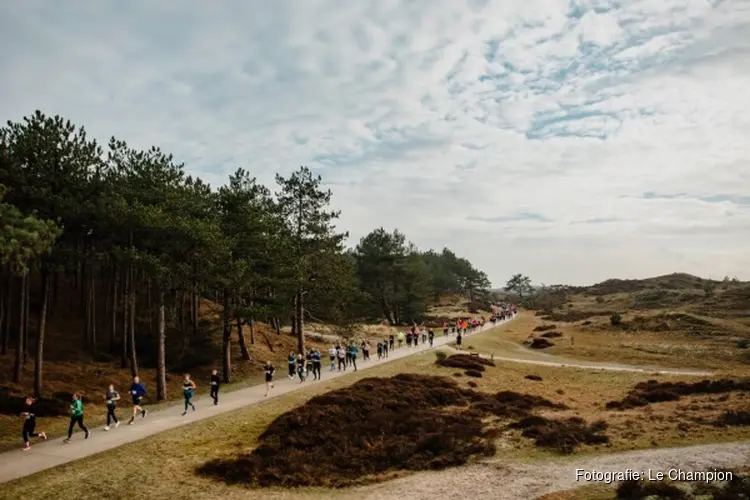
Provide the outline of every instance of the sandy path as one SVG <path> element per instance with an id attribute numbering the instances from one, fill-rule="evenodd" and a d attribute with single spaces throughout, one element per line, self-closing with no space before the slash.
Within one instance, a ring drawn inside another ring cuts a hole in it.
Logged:
<path id="1" fill-rule="evenodd" d="M 505 500 L 521 500 L 532 499 L 553 492 L 571 489 L 591 484 L 576 478 L 576 469 L 616 472 L 623 472 L 629 469 L 644 473 L 661 471 L 666 474 L 670 469 L 680 469 L 684 471 L 710 471 L 716 468 L 729 468 L 747 465 L 750 461 L 750 442 L 733 443 L 646 450 L 536 463 L 531 465 L 505 462 L 501 459 L 495 459 L 477 464 L 439 472 L 426 472 L 380 484 L 351 490 L 352 497 L 370 500 L 434 499 L 441 498 L 489 498 Z"/>

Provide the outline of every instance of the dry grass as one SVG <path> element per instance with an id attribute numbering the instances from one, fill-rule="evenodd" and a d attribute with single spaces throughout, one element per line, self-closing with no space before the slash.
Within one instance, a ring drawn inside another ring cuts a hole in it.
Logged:
<path id="1" fill-rule="evenodd" d="M 240 486 L 231 486 L 193 475 L 194 469 L 213 459 L 229 459 L 254 450 L 259 437 L 277 416 L 303 404 L 315 395 L 346 386 L 367 376 L 391 376 L 404 372 L 435 376 L 450 376 L 453 369 L 435 366 L 433 355 L 427 353 L 399 360 L 368 370 L 365 376 L 357 373 L 314 386 L 303 392 L 290 393 L 246 409 L 163 434 L 5 485 L 4 493 L 10 498 L 58 498 L 70 495 L 81 499 L 106 497 L 123 499 L 131 493 L 133 484 L 148 485 L 149 498 L 173 498 L 184 490 L 192 498 L 279 498 L 346 497 L 346 492 L 309 489 L 298 491 L 264 490 L 259 492 Z M 532 367 L 514 363 L 497 363 L 496 367 L 487 366 L 482 379 L 472 379 L 479 391 L 493 393 L 508 390 L 539 396 L 569 406 L 568 410 L 545 415 L 557 418 L 580 417 L 588 421 L 603 419 L 608 422 L 609 445 L 583 446 L 580 453 L 597 453 L 682 444 L 742 440 L 750 437 L 747 427 L 721 429 L 709 423 L 711 416 L 726 409 L 746 405 L 741 395 L 732 395 L 726 400 L 718 401 L 711 397 L 689 396 L 680 401 L 661 403 L 644 408 L 615 412 L 606 411 L 605 401 L 624 397 L 633 386 L 654 377 L 648 374 L 615 372 L 595 372 L 575 369 L 538 366 Z M 496 443 L 504 458 L 526 461 L 556 457 L 555 453 L 539 449 L 518 430 L 504 431 Z M 474 335 L 470 342 L 481 344 L 520 326 L 514 323 L 500 329 Z M 530 373 L 543 377 L 543 381 L 526 380 Z M 693 417 L 706 419 L 706 423 L 690 422 Z M 455 379 L 468 387 L 468 378 Z M 664 377 L 658 380 L 679 380 L 679 377 Z M 81 488 L 80 481 L 85 477 L 87 488 Z"/>
<path id="2" fill-rule="evenodd" d="M 82 392 L 90 402 L 85 403 L 87 424 L 96 426 L 103 425 L 106 420 L 106 408 L 103 397 L 108 385 L 112 383 L 120 393 L 126 393 L 130 383 L 130 370 L 120 368 L 119 361 L 99 362 L 93 360 L 76 346 L 72 349 L 63 333 L 72 327 L 62 319 L 52 323 L 47 344 L 48 358 L 44 363 L 44 395 L 51 395 L 57 392 Z M 279 366 L 286 366 L 286 358 L 290 350 L 296 350 L 296 339 L 286 335 L 277 335 L 266 324 L 256 324 L 256 344 L 248 346 L 253 360 L 247 361 L 242 359 L 237 345 L 236 330 L 234 330 L 233 375 L 234 382 L 223 387 L 224 392 L 263 382 L 263 365 L 267 359 Z M 33 358 L 24 367 L 21 384 L 11 383 L 13 351 L 0 358 L 2 379 L 6 381 L 3 385 L 13 395 L 19 398 L 31 393 L 33 381 Z M 20 434 L 23 422 L 18 416 L 0 413 L 0 452 L 19 447 L 22 443 Z M 167 373 L 168 401 L 157 404 L 153 398 L 147 408 L 157 408 L 182 398 L 182 373 Z M 65 416 L 39 418 L 38 428 L 53 436 L 65 434 L 70 419 Z M 213 365 L 208 364 L 191 368 L 190 372 L 199 387 L 198 394 L 208 393 L 208 382 Z M 152 369 L 140 369 L 139 373 L 151 396 L 155 398 L 156 371 Z M 214 333 L 211 357 L 220 369 L 221 341 L 218 333 Z M 210 320 L 216 320 L 217 309 L 205 300 L 201 317 Z M 117 413 L 124 417 L 130 409 L 124 396 L 125 405 Z M 270 351 L 262 334 L 266 334 L 274 347 L 274 352 Z M 308 340 L 309 345 L 327 348 L 327 344 Z M 245 334 L 249 343 L 249 332 L 245 326 Z"/>

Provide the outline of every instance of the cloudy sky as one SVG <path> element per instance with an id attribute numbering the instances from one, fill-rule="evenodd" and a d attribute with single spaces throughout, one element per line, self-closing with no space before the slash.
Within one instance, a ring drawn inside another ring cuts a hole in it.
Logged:
<path id="1" fill-rule="evenodd" d="M 585 284 L 613 277 L 642 277 L 679 271 L 720 278 L 726 275 L 750 278 L 750 0 L 342 0 L 110 1 L 108 0 L 0 2 L 0 120 L 17 120 L 36 109 L 70 118 L 104 142 L 113 134 L 140 148 L 156 144 L 185 162 L 187 170 L 218 186 L 239 165 L 270 185 L 276 172 L 287 173 L 304 164 L 319 172 L 333 192 L 335 207 L 342 209 L 341 227 L 350 230 L 353 244 L 374 227 L 399 228 L 420 248 L 451 248 L 487 272 L 496 286 L 515 272 L 527 273 L 535 282 Z"/>

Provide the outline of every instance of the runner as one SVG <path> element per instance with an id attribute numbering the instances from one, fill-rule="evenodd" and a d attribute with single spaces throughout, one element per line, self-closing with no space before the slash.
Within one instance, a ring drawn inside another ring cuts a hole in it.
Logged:
<path id="1" fill-rule="evenodd" d="M 330 364 L 330 370 L 328 371 L 334 371 L 336 368 L 336 358 L 337 352 L 336 347 L 332 345 L 328 352 L 329 352 Z"/>
<path id="2" fill-rule="evenodd" d="M 351 342 L 347 342 L 344 347 L 345 355 L 345 364 L 348 368 L 352 363 L 351 356 Z"/>
<path id="3" fill-rule="evenodd" d="M 90 433 L 88 428 L 84 425 L 84 408 L 79 394 L 74 392 L 71 407 L 71 417 L 68 432 L 68 437 L 62 441 L 65 443 L 69 443 L 73 433 L 74 426 L 77 424 L 85 433 L 85 439 L 88 439 Z"/>
<path id="4" fill-rule="evenodd" d="M 459 330 L 457 335 L 457 339 L 456 344 L 459 350 L 461 348 L 462 338 L 462 334 L 461 330 Z"/>
<path id="5" fill-rule="evenodd" d="M 406 346 L 410 348 L 412 344 L 413 336 L 410 330 L 405 336 L 406 338 Z M 399 346 L 401 343 L 399 338 L 399 340 Z"/>
<path id="6" fill-rule="evenodd" d="M 274 388 L 273 378 L 275 371 L 275 369 L 269 359 L 264 367 L 265 377 L 265 385 L 266 389 L 264 397 L 268 396 L 270 389 Z"/>
<path id="7" fill-rule="evenodd" d="M 388 358 L 389 346 L 389 340 L 391 345 L 390 349 L 392 349 L 393 337 L 392 335 L 389 339 L 384 339 L 383 346 L 383 354 L 385 358 Z"/>
<path id="8" fill-rule="evenodd" d="M 300 379 L 300 383 L 304 383 L 306 376 L 306 359 L 301 352 L 297 357 L 296 364 L 297 362 L 297 374 Z"/>
<path id="9" fill-rule="evenodd" d="M 109 431 L 111 422 L 114 421 L 115 424 L 115 428 L 119 427 L 119 422 L 115 414 L 117 403 L 121 398 L 119 394 L 114 390 L 114 387 L 111 383 L 108 387 L 108 392 L 104 395 L 107 402 L 107 422 L 104 431 Z"/>
<path id="10" fill-rule="evenodd" d="M 338 371 L 341 371 L 343 366 L 343 370 L 346 371 L 345 353 L 343 347 L 339 345 L 337 348 L 338 367 Z"/>
<path id="11" fill-rule="evenodd" d="M 434 346 L 433 345 L 434 337 L 435 335 L 433 330 L 431 328 L 428 333 L 428 338 L 430 347 Z"/>
<path id="12" fill-rule="evenodd" d="M 24 444 L 23 450 L 26 451 L 30 449 L 29 437 L 38 437 L 43 440 L 47 439 L 46 433 L 42 432 L 39 433 L 35 432 L 36 421 L 35 412 L 35 399 L 31 397 L 27 397 L 25 401 L 25 406 L 24 411 L 20 413 L 20 416 L 24 417 L 24 423 L 22 433 Z"/>
<path id="13" fill-rule="evenodd" d="M 315 380 L 321 380 L 321 353 L 317 348 L 313 350 L 311 358 L 312 360 L 312 372 Z"/>
<path id="14" fill-rule="evenodd" d="M 443 322 L 442 325 L 443 333 L 444 337 L 447 337 L 449 332 L 448 327 L 446 322 Z"/>
<path id="15" fill-rule="evenodd" d="M 211 382 L 210 397 L 214 400 L 214 405 L 218 405 L 218 397 L 220 386 L 220 378 L 218 374 L 218 370 L 214 369 L 211 376 Z"/>
<path id="16" fill-rule="evenodd" d="M 381 341 L 380 340 L 377 344 L 377 351 L 378 359 L 382 359 L 383 357 L 383 342 Z"/>
<path id="17" fill-rule="evenodd" d="M 182 415 L 184 417 L 187 413 L 188 407 L 192 407 L 193 412 L 195 412 L 196 408 L 192 401 L 193 394 L 196 387 L 195 383 L 191 379 L 189 374 L 185 374 L 185 377 L 183 383 L 184 407 L 184 411 Z"/>
<path id="18" fill-rule="evenodd" d="M 357 345 L 353 342 L 352 342 L 349 347 L 350 359 L 355 371 L 357 371 L 357 366 L 356 361 L 359 349 Z"/>
<path id="19" fill-rule="evenodd" d="M 422 327 L 421 334 L 421 340 L 423 344 L 427 343 L 427 339 L 428 335 L 427 330 Z"/>
<path id="20" fill-rule="evenodd" d="M 392 334 L 389 335 L 388 343 L 389 349 L 392 350 L 394 349 L 395 341 L 394 335 Z"/>
<path id="21" fill-rule="evenodd" d="M 308 350 L 305 357 L 306 361 L 305 367 L 306 369 L 306 378 L 309 378 L 310 374 L 311 373 L 313 369 L 312 350 Z"/>
<path id="22" fill-rule="evenodd" d="M 130 387 L 130 393 L 132 397 L 133 411 L 132 416 L 129 422 L 129 426 L 133 424 L 139 410 L 144 419 L 148 411 L 141 407 L 142 398 L 148 393 L 142 383 L 141 384 L 138 376 L 133 378 L 133 382 Z"/>
<path id="23" fill-rule="evenodd" d="M 295 375 L 295 369 L 296 361 L 297 357 L 295 355 L 293 351 L 290 351 L 288 358 L 288 378 L 293 379 Z"/>
<path id="24" fill-rule="evenodd" d="M 370 358 L 369 354 L 370 352 L 370 348 L 369 343 L 365 340 L 363 340 L 361 346 L 362 351 L 363 355 L 363 361 L 368 361 Z"/>

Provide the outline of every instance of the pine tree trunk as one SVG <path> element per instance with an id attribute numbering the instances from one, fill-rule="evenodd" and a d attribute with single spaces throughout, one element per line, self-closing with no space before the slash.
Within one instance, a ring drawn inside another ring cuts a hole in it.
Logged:
<path id="1" fill-rule="evenodd" d="M 232 322 L 231 298 L 228 290 L 226 288 L 224 292 L 223 329 L 222 357 L 223 361 L 223 379 L 225 383 L 231 383 L 231 320 Z"/>
<path id="2" fill-rule="evenodd" d="M 250 333 L 250 341 L 251 345 L 255 345 L 255 332 L 254 325 L 255 327 L 255 322 L 253 318 L 249 318 L 248 322 Z"/>
<path id="3" fill-rule="evenodd" d="M 91 345 L 91 294 L 90 279 L 86 264 L 84 263 L 82 272 L 83 276 L 83 280 L 81 286 L 81 291 L 82 295 L 81 298 L 84 309 L 85 324 L 84 331 L 84 345 L 86 349 L 89 349 Z"/>
<path id="4" fill-rule="evenodd" d="M 24 287 L 24 303 L 23 326 L 23 357 L 22 361 L 24 366 L 26 364 L 28 357 L 28 337 L 29 323 L 30 301 L 30 289 L 31 273 L 30 271 L 25 280 Z"/>
<path id="5" fill-rule="evenodd" d="M 183 335 L 187 335 L 186 320 L 186 311 L 185 307 L 186 299 L 186 294 L 184 290 L 182 290 L 177 294 L 179 297 L 179 327 L 180 331 Z"/>
<path id="6" fill-rule="evenodd" d="M 303 313 L 304 315 L 304 296 L 302 292 L 298 292 L 295 299 L 295 311 L 297 330 L 297 340 L 299 353 L 305 354 L 304 320 Z"/>
<path id="7" fill-rule="evenodd" d="M 134 377 L 138 376 L 138 367 L 136 349 L 135 324 L 136 324 L 136 297 L 135 274 L 133 269 L 131 267 L 130 276 L 129 299 L 129 353 L 131 374 Z"/>
<path id="8" fill-rule="evenodd" d="M 115 266 L 114 275 L 114 279 L 111 299 L 112 303 L 110 333 L 110 352 L 114 354 L 116 351 L 117 319 L 119 283 L 119 271 Z"/>
<path id="9" fill-rule="evenodd" d="M 90 347 L 92 355 L 96 355 L 96 344 L 97 340 L 96 323 L 96 289 L 95 274 L 93 268 L 89 269 L 90 275 L 89 288 L 90 332 Z"/>
<path id="10" fill-rule="evenodd" d="M 277 335 L 281 335 L 281 323 L 279 318 L 275 317 L 272 320 L 271 324 Z"/>
<path id="11" fill-rule="evenodd" d="M 158 342 L 157 365 L 157 399 L 160 401 L 167 399 L 166 378 L 165 340 L 166 320 L 164 293 L 163 289 L 159 287 L 158 294 Z"/>
<path id="12" fill-rule="evenodd" d="M 126 369 L 128 357 L 128 340 L 129 334 L 128 330 L 129 316 L 129 310 L 128 303 L 129 299 L 130 277 L 129 269 L 124 269 L 124 282 L 122 298 L 122 308 L 123 328 L 121 348 L 121 368 Z"/>
<path id="13" fill-rule="evenodd" d="M 17 332 L 17 337 L 14 370 L 13 381 L 16 383 L 20 383 L 23 358 L 24 340 L 23 327 L 24 323 L 23 319 L 25 311 L 25 284 L 27 280 L 27 276 L 22 276 L 20 280 L 19 292 L 20 296 L 19 317 L 19 326 Z"/>
<path id="14" fill-rule="evenodd" d="M 237 315 L 236 321 L 239 343 L 241 351 L 241 355 L 243 360 L 248 361 L 252 358 L 251 357 L 247 347 L 246 341 L 243 329 L 242 319 Z"/>
<path id="15" fill-rule="evenodd" d="M 7 341 L 5 324 L 7 319 L 9 322 L 9 314 L 6 314 L 6 305 L 7 303 L 6 298 L 8 295 L 8 291 L 6 287 L 6 279 L 4 275 L 0 275 L 0 354 L 6 354 L 7 346 Z"/>
<path id="16" fill-rule="evenodd" d="M 34 370 L 34 396 L 40 399 L 42 391 L 43 369 L 43 363 L 44 343 L 46 326 L 50 292 L 51 277 L 45 269 L 42 273 L 42 294 L 36 345 L 36 350 Z"/>
<path id="17" fill-rule="evenodd" d="M 6 318 L 2 334 L 2 343 L 0 347 L 0 351 L 3 355 L 7 354 L 10 338 L 10 334 L 12 318 L 12 308 L 13 304 L 12 299 L 12 277 L 9 273 L 7 277 L 6 285 L 5 304 Z"/>
<path id="18" fill-rule="evenodd" d="M 149 337 L 153 337 L 154 333 L 153 326 L 153 313 L 152 290 L 152 284 L 150 276 L 147 280 L 147 305 L 148 325 Z"/>

